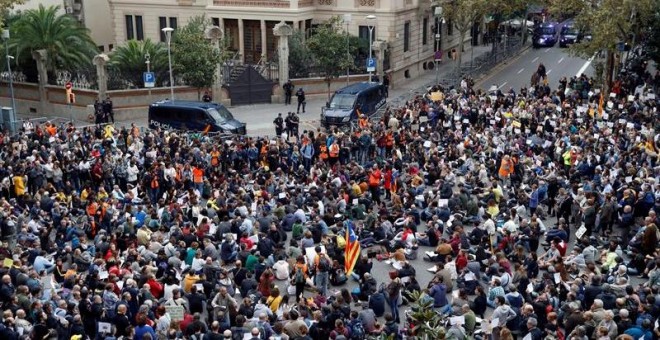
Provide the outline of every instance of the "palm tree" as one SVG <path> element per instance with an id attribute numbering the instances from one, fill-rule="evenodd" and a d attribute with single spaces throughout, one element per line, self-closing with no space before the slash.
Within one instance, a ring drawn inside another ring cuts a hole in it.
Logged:
<path id="1" fill-rule="evenodd" d="M 59 69 L 73 70 L 82 68 L 91 63 L 91 59 L 98 50 L 96 45 L 91 38 L 87 29 L 71 16 L 64 14 L 58 14 L 59 6 L 51 6 L 47 8 L 40 4 L 38 9 L 27 10 L 21 13 L 12 30 L 12 44 L 16 49 L 18 58 L 31 58 L 31 51 L 43 49 L 48 52 L 47 71 L 52 72 Z"/>
<path id="2" fill-rule="evenodd" d="M 115 68 L 121 74 L 124 79 L 134 87 L 143 87 L 142 75 L 146 70 L 146 56 L 149 55 L 149 58 L 151 71 L 156 73 L 156 79 L 159 84 L 164 77 L 165 71 L 167 71 L 168 60 L 167 49 L 163 43 L 154 43 L 149 38 L 143 41 L 129 40 L 123 45 L 116 48 L 110 55 L 110 66 Z"/>

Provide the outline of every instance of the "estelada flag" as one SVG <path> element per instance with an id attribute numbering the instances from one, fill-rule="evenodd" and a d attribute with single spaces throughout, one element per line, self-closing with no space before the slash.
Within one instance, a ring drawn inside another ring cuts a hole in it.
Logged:
<path id="1" fill-rule="evenodd" d="M 346 275 L 350 275 L 353 271 L 355 265 L 360 256 L 361 252 L 361 246 L 358 240 L 358 238 L 355 232 L 355 227 L 352 221 L 348 220 L 344 222 L 346 236 L 345 237 L 346 241 L 345 254 L 345 271 Z"/>

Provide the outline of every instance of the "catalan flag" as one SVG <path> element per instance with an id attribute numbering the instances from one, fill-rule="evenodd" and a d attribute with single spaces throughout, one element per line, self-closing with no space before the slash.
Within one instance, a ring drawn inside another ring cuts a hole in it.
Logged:
<path id="1" fill-rule="evenodd" d="M 346 238 L 345 257 L 345 271 L 348 276 L 353 272 L 353 269 L 361 253 L 361 247 L 357 236 L 355 232 L 355 226 L 352 221 L 348 220 L 344 222 L 344 226 L 346 229 L 346 233 L 345 240 Z"/>
<path id="2" fill-rule="evenodd" d="M 210 130 L 211 129 L 211 125 L 209 123 L 204 129 L 202 132 L 202 135 L 206 135 Z"/>
<path id="3" fill-rule="evenodd" d="M 598 111 L 599 116 L 602 117 L 603 115 L 603 111 L 604 97 L 602 93 L 603 92 L 601 92 L 599 100 Z"/>

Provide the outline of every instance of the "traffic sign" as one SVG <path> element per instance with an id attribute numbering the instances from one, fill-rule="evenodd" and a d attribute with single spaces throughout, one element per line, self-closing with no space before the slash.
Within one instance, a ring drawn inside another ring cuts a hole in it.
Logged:
<path id="1" fill-rule="evenodd" d="M 143 73 L 144 87 L 147 88 L 151 88 L 155 87 L 155 74 L 152 72 L 145 72 Z"/>
<path id="2" fill-rule="evenodd" d="M 376 70 L 376 59 L 374 58 L 368 58 L 367 61 L 367 72 L 372 72 Z"/>
<path id="3" fill-rule="evenodd" d="M 68 90 L 72 89 L 72 84 L 71 82 L 67 82 L 65 85 L 65 89 Z"/>
<path id="4" fill-rule="evenodd" d="M 439 61 L 438 62 L 442 61 L 442 52 L 441 50 L 437 50 L 436 52 L 435 50 L 434 57 L 435 61 Z"/>

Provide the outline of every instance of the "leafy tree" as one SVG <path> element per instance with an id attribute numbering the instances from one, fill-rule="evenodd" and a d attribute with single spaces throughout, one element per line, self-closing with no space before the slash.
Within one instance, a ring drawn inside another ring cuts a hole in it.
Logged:
<path id="1" fill-rule="evenodd" d="M 289 38 L 289 62 L 290 70 L 289 68 L 290 78 L 307 77 L 310 71 L 310 66 L 312 63 L 312 56 L 309 49 L 305 43 L 304 31 L 294 30 L 294 33 Z"/>
<path id="2" fill-rule="evenodd" d="M 191 18 L 187 25 L 173 32 L 172 51 L 173 72 L 181 77 L 187 85 L 197 88 L 199 99 L 202 89 L 212 87 L 216 80 L 216 71 L 220 64 L 231 57 L 227 47 L 227 40 L 221 38 L 219 51 L 205 35 L 206 29 L 212 26 L 211 20 L 204 15 Z"/>
<path id="3" fill-rule="evenodd" d="M 0 27 L 5 27 L 4 22 L 5 24 L 9 10 L 13 9 L 14 6 L 22 4 L 26 2 L 26 0 L 0 0 L 0 13 L 4 14 L 0 17 Z"/>
<path id="4" fill-rule="evenodd" d="M 650 57 L 654 60 L 656 64 L 660 64 L 660 6 L 655 13 L 655 19 L 649 29 L 649 52 Z"/>
<path id="5" fill-rule="evenodd" d="M 592 33 L 592 38 L 589 42 L 584 40 L 571 46 L 569 50 L 571 54 L 585 58 L 589 58 L 600 52 L 606 52 L 604 84 L 605 88 L 605 93 L 609 92 L 612 81 L 617 43 L 631 42 L 634 36 L 637 40 L 644 28 L 649 27 L 657 19 L 655 16 L 660 5 L 659 0 L 556 0 L 551 2 L 550 11 L 555 14 L 575 13 L 575 21 L 578 28 L 583 31 L 588 31 Z"/>
<path id="6" fill-rule="evenodd" d="M 334 17 L 320 25 L 314 30 L 312 36 L 306 40 L 306 44 L 315 62 L 315 66 L 319 68 L 323 74 L 327 85 L 328 99 L 330 98 L 330 87 L 333 79 L 345 73 L 346 70 L 354 67 L 354 61 L 353 57 L 355 50 L 355 46 L 349 47 L 349 53 L 346 53 L 346 35 L 340 31 L 342 20 L 338 17 Z"/>
<path id="7" fill-rule="evenodd" d="M 167 78 L 168 61 L 167 48 L 163 43 L 154 43 L 149 38 L 143 41 L 129 40 L 123 45 L 116 48 L 110 55 L 110 61 L 109 65 L 117 69 L 125 80 L 137 87 L 143 87 L 142 73 L 146 71 L 146 55 L 149 54 L 150 67 L 151 71 L 156 73 L 157 82 L 161 83 L 163 79 Z"/>
<path id="8" fill-rule="evenodd" d="M 444 15 L 451 20 L 451 22 L 459 33 L 459 41 L 457 61 L 460 68 L 462 58 L 462 53 L 466 34 L 471 30 L 475 22 L 482 18 L 486 13 L 491 0 L 453 0 L 443 4 Z"/>
<path id="9" fill-rule="evenodd" d="M 414 301 L 411 305 L 411 313 L 410 315 L 414 325 L 413 331 L 416 337 L 420 339 L 439 339 L 443 338 L 446 331 L 442 323 L 439 315 L 433 308 L 433 299 L 423 292 L 413 292 L 412 297 Z"/>
<path id="10" fill-rule="evenodd" d="M 19 18 L 11 29 L 11 46 L 16 49 L 17 57 L 30 59 L 32 51 L 43 49 L 48 52 L 47 71 L 52 72 L 58 69 L 76 70 L 90 64 L 91 59 L 98 50 L 96 45 L 91 38 L 88 30 L 70 15 L 58 14 L 59 5 L 46 8 L 40 4 L 38 9 L 28 10 L 21 13 Z"/>

